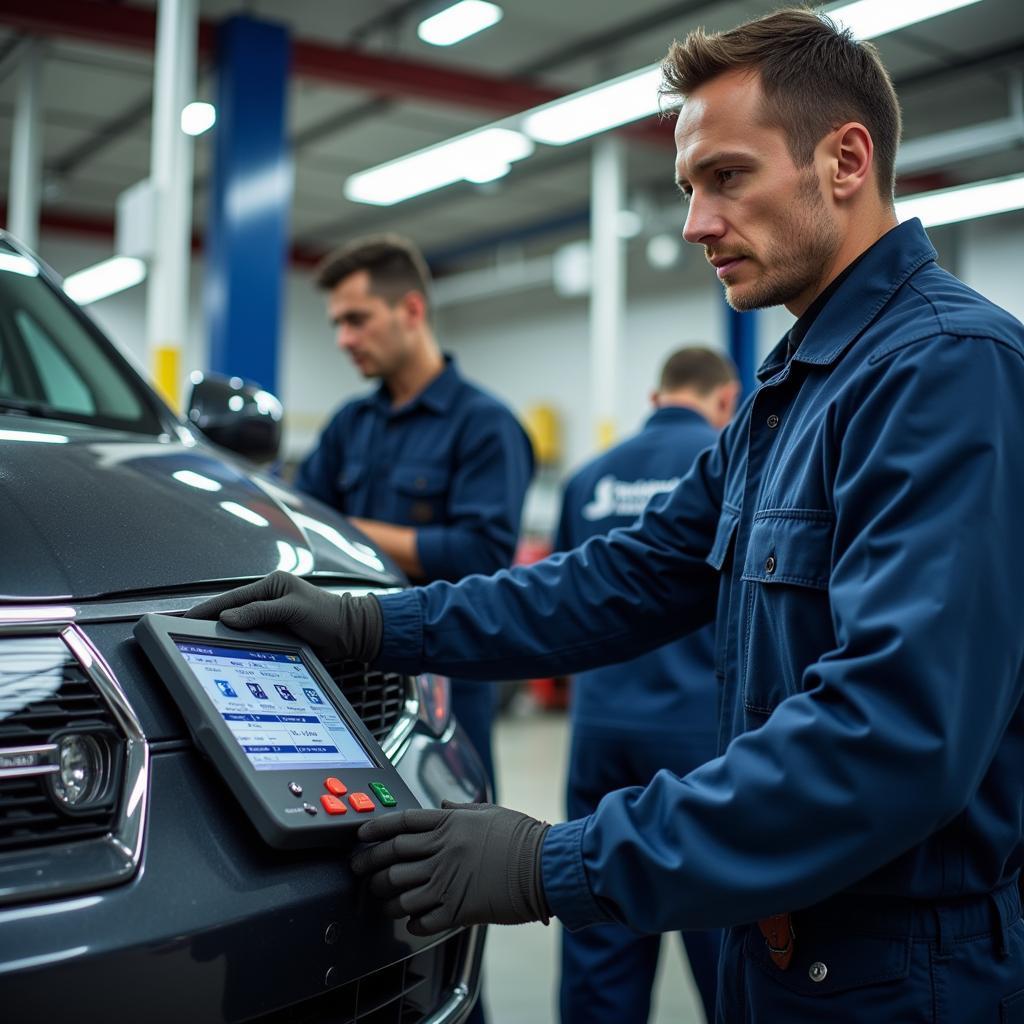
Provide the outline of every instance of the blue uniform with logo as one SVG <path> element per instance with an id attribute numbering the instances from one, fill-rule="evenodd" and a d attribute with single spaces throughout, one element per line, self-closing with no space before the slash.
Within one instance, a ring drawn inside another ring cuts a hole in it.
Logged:
<path id="1" fill-rule="evenodd" d="M 386 386 L 342 406 L 325 429 L 317 447 L 300 466 L 295 486 L 347 514 L 417 528 L 417 552 L 424 572 L 423 582 L 460 579 L 474 573 L 490 574 L 511 564 L 517 541 L 522 504 L 533 472 L 532 446 L 514 414 L 493 396 L 462 378 L 452 358 L 445 356 L 445 369 L 421 393 L 400 408 L 393 408 Z M 494 778 L 490 738 L 495 696 L 493 688 L 474 682 L 452 679 L 453 710 L 482 759 L 493 788 Z"/>
<path id="2" fill-rule="evenodd" d="M 542 849 L 542 880 L 550 909 L 571 929 L 612 919 L 649 932 L 726 925 L 718 1009 L 720 1022 L 782 1022 L 1009 1024 L 1024 1019 L 1024 932 L 1016 883 L 1024 853 L 1024 627 L 1024 537 L 1024 326 L 939 268 L 921 224 L 914 219 L 890 231 L 871 248 L 828 301 L 793 354 L 784 338 L 759 371 L 760 385 L 722 436 L 665 501 L 649 509 L 639 524 L 527 568 L 386 597 L 381 665 L 491 674 L 499 665 L 518 675 L 576 671 L 640 654 L 716 617 L 716 670 L 724 681 L 719 756 L 681 779 L 666 770 L 646 786 L 608 794 L 593 815 L 549 829 Z M 792 911 L 794 954 L 785 971 L 770 957 L 756 920 Z"/>
<path id="3" fill-rule="evenodd" d="M 571 705 L 572 733 L 566 804 L 569 819 L 581 818 L 595 811 L 604 794 L 624 786 L 645 785 L 663 768 L 681 777 L 715 756 L 719 697 L 713 669 L 713 628 L 708 626 L 682 639 L 626 662 L 581 673 L 574 678 Z M 690 468 L 700 451 L 715 443 L 718 433 L 697 411 L 679 406 L 664 406 L 653 413 L 639 433 L 587 463 L 566 484 L 554 548 L 565 552 L 613 529 L 632 525 L 651 501 L 663 500 Z M 604 924 L 573 932 L 563 931 L 560 1003 L 562 1024 L 618 1024 L 648 1020 L 661 936 L 639 933 L 619 924 Z M 684 932 L 688 960 L 709 1021 L 714 1017 L 719 931 Z"/>

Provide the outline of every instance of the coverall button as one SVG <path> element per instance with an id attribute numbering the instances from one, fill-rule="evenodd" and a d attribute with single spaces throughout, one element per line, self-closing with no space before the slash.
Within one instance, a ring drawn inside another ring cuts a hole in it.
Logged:
<path id="1" fill-rule="evenodd" d="M 774 573 L 776 568 L 776 561 L 775 557 L 770 555 L 766 560 L 764 568 L 766 574 L 770 575 Z"/>
<path id="2" fill-rule="evenodd" d="M 777 428 L 780 422 L 779 416 L 775 414 L 772 414 L 767 417 L 767 426 L 772 429 Z"/>
<path id="3" fill-rule="evenodd" d="M 810 965 L 808 973 L 810 980 L 816 983 L 820 983 L 826 978 L 828 971 L 827 966 L 822 962 L 816 962 Z"/>

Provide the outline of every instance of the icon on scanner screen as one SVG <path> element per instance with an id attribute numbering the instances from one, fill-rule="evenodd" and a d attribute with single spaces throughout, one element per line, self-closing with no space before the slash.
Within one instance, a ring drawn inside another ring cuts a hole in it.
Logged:
<path id="1" fill-rule="evenodd" d="M 233 698 L 237 697 L 237 693 L 231 686 L 228 680 L 216 679 L 213 681 L 223 696 L 227 698 Z"/>
<path id="2" fill-rule="evenodd" d="M 310 704 L 322 705 L 323 701 L 317 691 L 311 688 L 304 688 L 303 691 Z"/>
<path id="3" fill-rule="evenodd" d="M 275 688 L 282 700 L 289 701 L 295 701 L 296 699 L 286 685 L 276 684 Z"/>
<path id="4" fill-rule="evenodd" d="M 269 699 L 267 694 L 259 684 L 255 683 L 246 683 L 247 687 L 256 699 L 265 700 Z"/>

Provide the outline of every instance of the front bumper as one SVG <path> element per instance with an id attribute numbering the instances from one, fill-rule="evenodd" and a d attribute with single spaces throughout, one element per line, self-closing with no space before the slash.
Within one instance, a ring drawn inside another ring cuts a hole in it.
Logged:
<path id="1" fill-rule="evenodd" d="M 466 1017 L 478 991 L 483 930 L 460 931 L 429 940 L 410 936 L 403 923 L 390 922 L 348 868 L 349 849 L 285 852 L 266 847 L 212 766 L 193 747 L 159 683 L 130 640 L 130 621 L 85 626 L 123 685 L 149 739 L 148 805 L 140 868 L 128 882 L 63 898 L 9 904 L 0 912 L 0 1015 L 6 1024 L 43 1020 L 194 1022 L 251 1020 L 271 1024 L 349 1021 L 455 1024 Z M 422 804 L 484 799 L 486 782 L 478 759 L 456 723 L 439 738 L 414 727 L 391 757 Z"/>

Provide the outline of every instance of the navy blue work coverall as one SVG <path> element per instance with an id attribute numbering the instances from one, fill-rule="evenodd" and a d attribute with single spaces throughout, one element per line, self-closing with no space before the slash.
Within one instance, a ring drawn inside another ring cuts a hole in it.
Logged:
<path id="1" fill-rule="evenodd" d="M 533 448 L 514 414 L 496 398 L 463 378 L 451 356 L 445 356 L 445 368 L 420 394 L 399 408 L 393 408 L 386 386 L 342 406 L 324 430 L 317 447 L 300 466 L 295 486 L 349 515 L 416 528 L 417 551 L 424 573 L 423 582 L 460 579 L 474 573 L 490 574 L 511 564 L 516 546 L 523 500 L 533 472 Z M 452 709 L 482 759 L 493 790 L 494 774 L 491 748 L 491 728 L 495 699 L 494 688 L 452 678 Z"/>
<path id="2" fill-rule="evenodd" d="M 719 697 L 713 667 L 714 628 L 707 626 L 682 639 L 626 662 L 581 673 L 573 679 L 571 710 L 572 731 L 566 802 L 568 819 L 582 818 L 594 812 L 603 796 L 624 786 L 645 785 L 663 768 L 681 777 L 715 756 Z M 650 501 L 662 500 L 688 471 L 699 453 L 717 441 L 718 433 L 696 410 L 671 405 L 656 409 L 639 432 L 582 466 L 565 485 L 554 550 L 568 551 L 595 537 L 634 523 Z M 625 1024 L 648 1019 L 661 939 L 613 922 L 562 934 L 560 1009 L 562 1024 Z M 688 959 L 709 1022 L 714 1020 L 720 931 L 683 932 Z"/>
<path id="3" fill-rule="evenodd" d="M 911 220 L 880 238 L 833 294 L 790 359 L 784 338 L 759 370 L 760 385 L 714 448 L 705 452 L 667 501 L 649 509 L 639 524 L 526 568 L 385 596 L 381 664 L 395 670 L 524 675 L 577 671 L 640 654 L 716 617 L 716 672 L 724 690 L 719 756 L 682 779 L 663 771 L 647 786 L 610 793 L 587 818 L 552 826 L 542 848 L 542 880 L 549 908 L 570 929 L 613 919 L 650 932 L 728 925 L 720 966 L 719 1021 L 1006 1024 L 1024 1019 L 1024 933 L 1016 880 L 1021 865 L 1024 798 L 1024 536 L 1024 326 L 941 269 L 919 221 Z M 792 911 L 796 948 L 788 970 L 777 968 L 754 921 Z"/>

